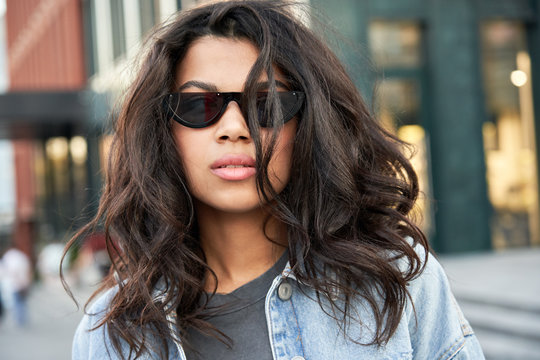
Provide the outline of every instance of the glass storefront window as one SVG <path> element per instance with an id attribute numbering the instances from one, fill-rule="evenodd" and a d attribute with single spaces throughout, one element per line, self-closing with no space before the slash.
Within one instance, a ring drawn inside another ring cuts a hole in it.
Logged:
<path id="1" fill-rule="evenodd" d="M 499 248 L 528 245 L 540 242 L 538 231 L 538 195 L 534 117 L 533 113 L 530 60 L 527 50 L 525 29 L 521 22 L 499 20 L 485 22 L 481 27 L 482 53 L 482 64 L 488 116 L 488 120 L 483 126 L 484 145 L 486 158 L 489 197 L 494 210 L 492 222 L 493 246 Z"/>
<path id="2" fill-rule="evenodd" d="M 56 241 L 67 232 L 76 229 L 84 214 L 83 209 L 87 208 L 89 198 L 88 185 L 88 153 L 87 140 L 82 136 L 75 136 L 71 137 L 52 137 L 42 141 L 34 141 L 34 160 L 33 165 L 36 178 L 36 192 L 38 235 L 39 240 L 45 242 Z"/>
<path id="3" fill-rule="evenodd" d="M 378 89 L 379 101 L 378 99 L 379 116 L 386 128 L 392 130 L 393 133 L 397 133 L 398 129 L 404 125 L 418 124 L 420 121 L 419 117 L 420 105 L 419 84 L 415 79 L 392 78 L 381 80 L 378 84 Z"/>
<path id="4" fill-rule="evenodd" d="M 47 159 L 50 161 L 51 171 L 54 172 L 53 177 L 54 180 L 52 185 L 54 194 L 65 194 L 69 188 L 68 167 L 68 157 L 69 143 L 67 138 L 63 137 L 55 137 L 47 140 L 45 146 Z"/>
<path id="5" fill-rule="evenodd" d="M 412 152 L 410 156 L 410 160 L 418 176 L 421 193 L 417 202 L 415 211 L 416 221 L 427 236 L 433 233 L 430 202 L 430 174 L 428 160 L 428 140 L 425 130 L 420 124 L 420 85 L 416 79 L 397 79 L 385 79 L 379 82 L 378 89 L 378 102 L 377 107 L 379 111 L 378 116 L 384 127 L 412 146 Z"/>
<path id="6" fill-rule="evenodd" d="M 87 143 L 85 138 L 81 136 L 75 136 L 70 139 L 69 144 L 70 153 L 73 161 L 76 165 L 85 165 L 87 158 Z"/>
<path id="7" fill-rule="evenodd" d="M 387 21 L 379 20 L 370 23 L 369 32 L 369 37 L 372 59 L 386 77 L 380 79 L 377 83 L 376 107 L 378 111 L 378 117 L 384 127 L 404 141 L 412 145 L 412 153 L 408 154 L 419 179 L 421 193 L 415 209 L 416 221 L 429 238 L 434 231 L 430 198 L 431 197 L 428 135 L 422 125 L 422 102 L 426 100 L 422 98 L 423 71 L 422 66 L 422 30 L 419 23 L 408 21 Z"/>
<path id="8" fill-rule="evenodd" d="M 421 64 L 421 29 L 417 22 L 399 21 L 380 21 L 374 21 L 370 23 L 369 32 L 369 39 L 372 58 L 376 65 L 382 67 L 419 67 Z"/>

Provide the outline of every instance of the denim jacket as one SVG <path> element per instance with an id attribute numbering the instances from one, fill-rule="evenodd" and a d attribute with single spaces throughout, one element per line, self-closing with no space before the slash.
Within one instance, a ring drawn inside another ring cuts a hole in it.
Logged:
<path id="1" fill-rule="evenodd" d="M 360 345 L 372 342 L 375 326 L 375 320 L 369 306 L 363 301 L 358 300 L 352 305 L 353 318 L 345 324 L 339 323 L 327 314 L 330 308 L 321 309 L 314 291 L 297 281 L 288 264 L 280 275 L 275 278 L 266 296 L 265 309 L 273 360 L 304 360 L 404 359 L 446 360 L 485 359 L 481 348 L 469 324 L 463 315 L 452 294 L 445 274 L 437 260 L 430 254 L 425 269 L 421 275 L 409 283 L 408 287 L 411 297 L 407 302 L 397 329 L 386 345 Z M 104 294 L 92 305 L 88 314 L 84 316 L 75 334 L 73 345 L 73 359 L 100 359 L 119 358 L 111 344 L 104 326 L 90 332 L 107 310 L 110 301 L 118 289 L 114 288 Z M 181 343 L 171 343 L 169 347 L 169 359 L 186 359 Z M 143 359 L 159 359 L 155 352 L 143 355 Z M 129 356 L 128 347 L 124 346 L 124 357 Z M 174 312 L 169 320 L 174 325 Z M 359 323 L 352 319 L 361 319 Z M 342 327 L 346 327 L 345 336 Z M 422 260 L 424 254 L 419 254 Z"/>

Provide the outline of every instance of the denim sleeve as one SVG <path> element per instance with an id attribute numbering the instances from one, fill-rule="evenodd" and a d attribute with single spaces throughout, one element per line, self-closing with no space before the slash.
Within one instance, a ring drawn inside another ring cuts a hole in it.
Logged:
<path id="1" fill-rule="evenodd" d="M 85 360 L 89 359 L 89 346 L 90 348 L 89 340 L 89 336 L 86 330 L 90 328 L 89 323 L 90 323 L 88 315 L 85 315 L 82 320 L 79 324 L 75 333 L 72 346 L 72 360 Z"/>
<path id="2" fill-rule="evenodd" d="M 88 310 L 79 324 L 75 333 L 72 346 L 72 360 L 79 360 L 110 359 L 131 359 L 136 356 L 135 352 L 132 352 L 126 342 L 120 339 L 120 349 L 118 350 L 114 347 L 108 334 L 107 324 L 97 327 L 109 310 L 111 301 L 119 289 L 116 287 L 109 290 L 99 297 L 96 301 Z M 145 337 L 148 342 L 149 350 L 142 353 L 137 359 L 161 359 L 165 358 L 161 354 L 162 348 L 153 348 L 154 345 L 160 346 L 161 343 L 153 336 L 146 334 Z M 169 358 L 174 359 L 185 359 L 184 354 L 180 355 L 176 345 L 172 341 L 168 341 Z"/>
<path id="3" fill-rule="evenodd" d="M 408 319 L 410 336 L 414 359 L 466 360 L 473 359 L 485 359 L 482 350 L 471 327 L 465 318 L 451 291 L 448 280 L 441 266 L 434 256 L 428 255 L 425 269 L 420 276 L 410 282 L 408 287 L 411 297 L 412 303 L 409 302 L 406 308 L 406 315 Z M 423 260 L 426 252 L 416 249 Z"/>
<path id="4" fill-rule="evenodd" d="M 72 346 L 72 360 L 102 359 L 111 359 L 114 354 L 110 342 L 107 337 L 105 325 L 93 330 L 100 321 L 108 309 L 110 301 L 117 290 L 113 288 L 101 296 L 89 309 L 80 322 L 75 333 Z"/>

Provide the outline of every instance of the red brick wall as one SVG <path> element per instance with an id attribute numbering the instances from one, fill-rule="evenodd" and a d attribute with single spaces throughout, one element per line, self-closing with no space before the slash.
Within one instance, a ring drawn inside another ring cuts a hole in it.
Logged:
<path id="1" fill-rule="evenodd" d="M 6 0 L 7 48 L 9 72 L 10 91 L 46 90 L 77 90 L 85 87 L 86 77 L 84 64 L 81 5 L 79 0 Z M 14 244 L 33 257 L 33 245 L 36 232 L 36 211 L 33 150 L 34 142 L 30 140 L 18 140 L 14 143 L 14 155 L 16 186 L 16 220 L 14 238 Z"/>
<path id="2" fill-rule="evenodd" d="M 7 0 L 6 21 L 7 25 L 7 42 L 10 85 L 10 90 L 61 90 L 80 89 L 84 87 L 86 82 L 83 51 L 81 4 L 79 0 Z"/>

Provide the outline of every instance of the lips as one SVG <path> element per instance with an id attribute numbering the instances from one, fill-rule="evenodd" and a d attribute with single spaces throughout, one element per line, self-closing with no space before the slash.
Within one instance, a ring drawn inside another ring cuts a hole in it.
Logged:
<path id="1" fill-rule="evenodd" d="M 238 181 L 247 179 L 255 175 L 256 171 L 255 166 L 255 160 L 250 156 L 242 154 L 228 154 L 215 161 L 211 166 L 211 172 L 222 179 L 232 181 Z"/>

